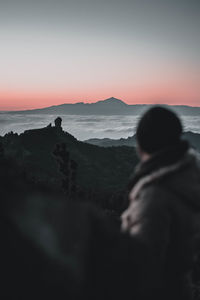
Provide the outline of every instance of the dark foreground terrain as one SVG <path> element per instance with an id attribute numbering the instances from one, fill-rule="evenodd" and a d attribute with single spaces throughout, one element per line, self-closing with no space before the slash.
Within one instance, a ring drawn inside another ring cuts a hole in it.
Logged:
<path id="1" fill-rule="evenodd" d="M 146 295 L 144 287 L 149 288 L 154 278 L 155 263 L 149 258 L 144 247 L 119 231 L 120 223 L 119 218 L 120 214 L 127 204 L 126 193 L 126 186 L 137 160 L 134 148 L 125 146 L 105 148 L 80 142 L 68 133 L 62 131 L 62 127 L 54 126 L 25 132 L 20 135 L 10 133 L 0 139 L 0 183 L 1 261 L 2 287 L 0 292 L 1 299 L 43 299 L 98 299 L 136 299 L 140 300 L 149 299 L 150 295 Z M 193 273 L 193 287 L 195 299 L 198 299 L 198 289 L 200 278 L 200 270 L 198 262 Z"/>

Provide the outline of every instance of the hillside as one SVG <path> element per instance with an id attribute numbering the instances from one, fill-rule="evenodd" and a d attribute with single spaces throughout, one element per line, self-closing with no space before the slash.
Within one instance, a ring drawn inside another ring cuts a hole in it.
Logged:
<path id="1" fill-rule="evenodd" d="M 113 147 L 126 146 L 135 147 L 136 145 L 136 141 L 135 136 L 131 136 L 133 137 L 128 137 L 127 139 L 123 138 L 119 139 L 107 139 L 109 138 L 103 139 L 93 139 L 85 140 L 85 143 L 90 143 L 88 144 L 97 145 L 103 147 Z M 183 134 L 183 138 L 189 141 L 189 142 L 196 150 L 200 151 L 200 134 L 195 133 L 191 132 L 186 132 Z"/>
<path id="2" fill-rule="evenodd" d="M 3 145 L 5 149 L 6 154 L 11 157 L 16 159 L 28 176 L 40 182 L 47 182 L 51 185 L 56 186 L 60 184 L 62 175 L 59 170 L 57 161 L 56 160 L 52 153 L 56 144 L 65 143 L 71 158 L 78 164 L 77 179 L 78 185 L 83 188 L 89 190 L 113 191 L 114 192 L 123 189 L 126 185 L 129 177 L 137 161 L 136 153 L 132 148 L 124 146 L 125 147 L 105 148 L 81 142 L 68 133 L 63 131 L 62 128 L 50 127 L 46 127 L 41 129 L 29 130 L 19 135 L 11 133 L 6 135 L 2 138 Z"/>

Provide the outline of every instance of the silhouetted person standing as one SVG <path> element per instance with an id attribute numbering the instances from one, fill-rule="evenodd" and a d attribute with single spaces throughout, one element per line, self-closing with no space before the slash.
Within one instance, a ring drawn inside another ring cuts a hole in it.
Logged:
<path id="1" fill-rule="evenodd" d="M 179 300 L 191 299 L 190 278 L 190 273 L 193 267 L 197 253 L 200 230 L 200 174 L 199 163 L 195 151 L 189 148 L 188 142 L 181 140 L 182 130 L 182 126 L 178 117 L 170 110 L 160 107 L 153 107 L 145 113 L 139 122 L 136 134 L 138 152 L 141 160 L 135 171 L 129 187 L 129 206 L 122 216 L 122 231 L 127 232 L 134 238 L 143 243 L 150 254 L 154 263 L 152 270 L 152 276 L 155 276 L 149 293 L 149 300 L 151 295 L 156 299 L 172 299 Z"/>

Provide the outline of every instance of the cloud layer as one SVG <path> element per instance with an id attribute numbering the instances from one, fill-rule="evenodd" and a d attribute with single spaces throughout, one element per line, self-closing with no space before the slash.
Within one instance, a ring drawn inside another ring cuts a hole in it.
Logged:
<path id="1" fill-rule="evenodd" d="M 75 136 L 78 140 L 83 140 L 91 138 L 113 138 L 111 139 L 127 138 L 128 136 L 132 136 L 135 132 L 137 124 L 139 117 L 135 116 L 92 116 L 68 116 L 64 115 L 66 116 L 61 116 L 63 120 L 63 129 L 68 132 Z M 47 126 L 51 122 L 53 126 L 53 122 L 56 117 L 55 115 L 16 115 L 4 114 L 0 113 L 0 135 L 3 135 L 8 132 L 11 131 L 19 133 L 23 132 L 28 129 L 41 128 Z M 200 133 L 200 122 L 199 117 L 190 116 L 182 117 L 184 125 L 184 131 L 190 131 Z"/>

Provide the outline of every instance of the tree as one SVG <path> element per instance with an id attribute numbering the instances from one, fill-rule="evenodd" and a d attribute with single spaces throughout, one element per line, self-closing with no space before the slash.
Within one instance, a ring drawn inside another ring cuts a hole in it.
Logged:
<path id="1" fill-rule="evenodd" d="M 74 160 L 70 159 L 70 155 L 66 148 L 66 144 L 64 143 L 60 143 L 62 144 L 57 144 L 53 152 L 54 157 L 55 156 L 58 163 L 60 172 L 63 174 L 62 187 L 67 197 L 71 199 L 76 197 L 77 189 L 77 169 L 78 165 L 77 164 Z"/>
<path id="2" fill-rule="evenodd" d="M 0 141 L 0 160 L 2 160 L 3 159 L 5 154 L 3 146 L 3 145 Z"/>

